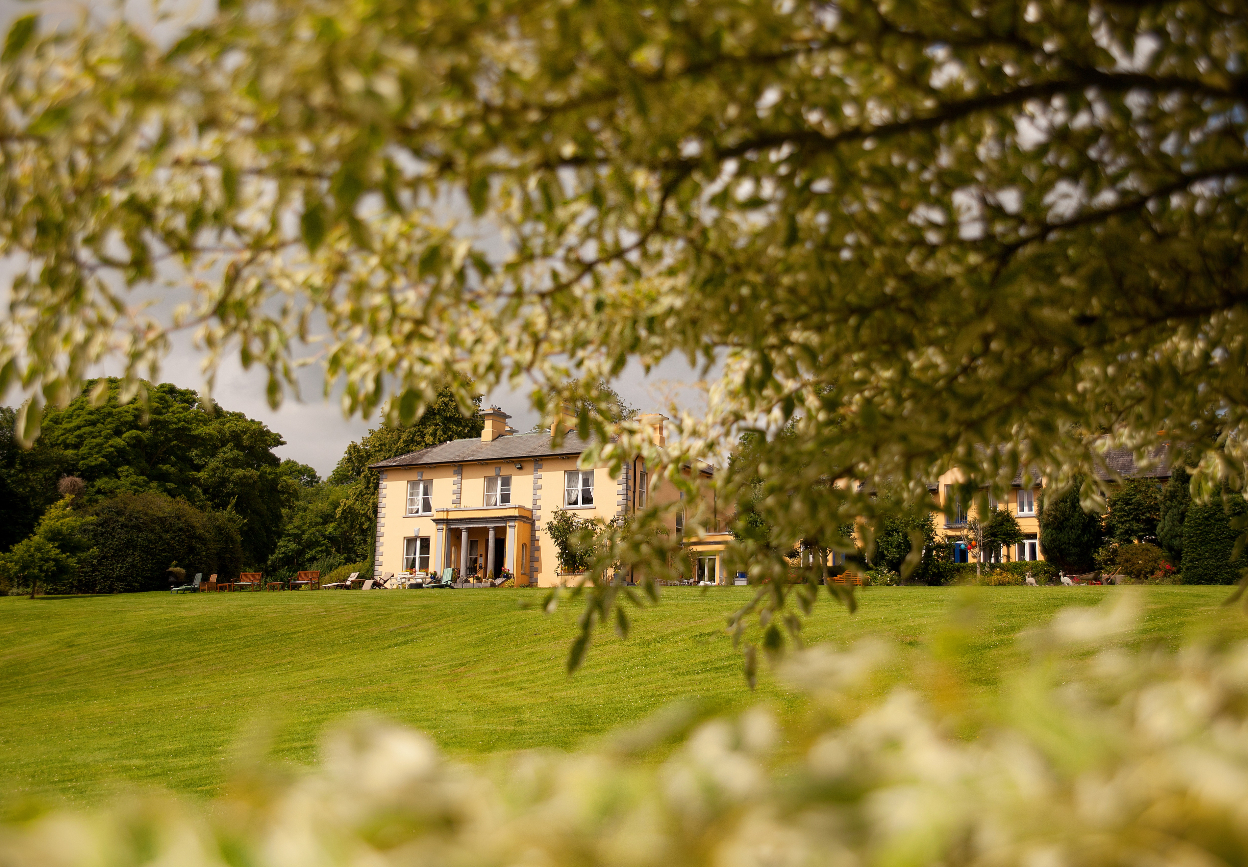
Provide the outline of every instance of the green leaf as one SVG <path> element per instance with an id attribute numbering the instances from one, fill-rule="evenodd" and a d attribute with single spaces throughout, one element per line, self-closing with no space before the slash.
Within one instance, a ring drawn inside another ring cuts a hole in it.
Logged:
<path id="1" fill-rule="evenodd" d="M 18 411 L 15 422 L 15 431 L 19 444 L 24 448 L 31 448 L 38 436 L 40 431 L 42 415 L 42 406 L 36 403 L 33 398 L 23 403 Z"/>
<path id="2" fill-rule="evenodd" d="M 479 216 L 483 215 L 487 209 L 490 187 L 489 178 L 485 176 L 479 176 L 469 181 L 467 192 L 474 215 Z"/>
<path id="3" fill-rule="evenodd" d="M 622 608 L 617 606 L 615 610 L 616 617 L 615 632 L 622 639 L 627 639 L 629 632 L 630 625 L 628 617 Z"/>
<path id="4" fill-rule="evenodd" d="M 303 240 L 309 251 L 314 252 L 322 245 L 327 233 L 327 215 L 323 204 L 318 198 L 305 208 L 301 221 L 301 231 Z"/>
<path id="5" fill-rule="evenodd" d="M 590 635 L 589 630 L 583 630 L 578 636 L 571 646 L 566 666 L 568 674 L 574 673 L 582 664 L 589 645 Z"/>
<path id="6" fill-rule="evenodd" d="M 0 56 L 0 61 L 9 62 L 13 60 L 23 51 L 37 31 L 40 15 L 32 14 L 16 19 L 11 26 L 6 37 L 3 52 Z"/>

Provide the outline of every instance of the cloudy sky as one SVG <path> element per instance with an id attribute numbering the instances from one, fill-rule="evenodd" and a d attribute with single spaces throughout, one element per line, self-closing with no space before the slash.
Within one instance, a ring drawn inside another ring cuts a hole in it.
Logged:
<path id="1" fill-rule="evenodd" d="M 284 437 L 288 444 L 279 450 L 281 455 L 311 465 L 324 476 L 332 469 L 350 441 L 358 439 L 380 422 L 376 419 L 344 418 L 336 398 L 323 398 L 323 380 L 316 368 L 305 369 L 301 384 L 301 399 L 289 398 L 276 410 L 269 409 L 265 399 L 265 373 L 257 368 L 245 372 L 235 357 L 227 357 L 218 371 L 213 395 L 222 406 L 261 420 Z M 644 411 L 665 411 L 673 406 L 696 411 L 705 405 L 694 371 L 681 359 L 673 357 L 645 376 L 638 365 L 631 366 L 614 386 L 628 403 Z M 62 0 L 0 0 L 0 26 L 4 33 L 15 16 L 41 11 L 45 22 L 76 20 L 86 8 L 94 18 L 108 13 L 111 3 L 75 3 Z M 168 16 L 158 21 L 148 0 L 129 0 L 123 4 L 128 18 L 154 27 L 156 34 L 167 39 L 216 4 L 185 0 L 162 4 Z M 180 337 L 160 370 L 160 379 L 197 390 L 203 388 L 202 355 L 186 337 Z M 486 396 L 485 404 L 497 404 L 513 416 L 512 425 L 524 431 L 538 422 L 525 393 L 500 389 Z M 121 363 L 103 364 L 93 375 L 119 374 Z M 144 297 L 158 302 L 158 308 L 172 308 L 172 303 L 147 291 Z M 0 403 L 13 404 L 21 401 L 16 392 L 0 396 Z M 0 267 L 0 301 L 7 293 L 4 271 Z"/>

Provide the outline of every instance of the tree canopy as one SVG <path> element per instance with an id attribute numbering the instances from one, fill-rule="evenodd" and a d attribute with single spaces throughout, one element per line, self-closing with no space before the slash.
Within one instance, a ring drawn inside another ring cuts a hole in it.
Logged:
<path id="1" fill-rule="evenodd" d="M 290 462 L 286 466 L 272 451 L 285 443 L 281 436 L 243 413 L 227 411 L 196 393 L 167 383 L 141 383 L 148 396 L 145 404 L 120 402 L 123 385 L 118 379 L 93 380 L 65 409 L 45 408 L 41 436 L 33 451 L 21 452 L 0 442 L 0 455 L 10 454 L 7 468 L 0 457 L 0 481 L 22 493 L 21 502 L 40 513 L 55 496 L 57 476 L 68 472 L 85 480 L 84 502 L 89 505 L 120 494 L 156 493 L 183 499 L 199 509 L 234 512 L 239 518 L 243 555 L 248 565 L 262 566 L 275 545 L 282 526 L 282 510 L 313 470 Z"/>
<path id="2" fill-rule="evenodd" d="M 1082 472 L 1087 506 L 1104 501 L 1097 433 L 1143 454 L 1162 439 L 1191 441 L 1199 490 L 1244 477 L 1248 127 L 1248 14 L 1236 0 L 839 2 L 748 2 L 440 3 L 275 0 L 264 4 L 222 2 L 213 18 L 165 46 L 121 22 L 51 34 L 20 18 L 6 38 L 0 93 L 0 252 L 28 266 L 15 282 L 0 357 L 0 392 L 16 384 L 36 408 L 75 396 L 90 364 L 109 352 L 127 359 L 132 385 L 183 328 L 213 355 L 238 345 L 243 363 L 267 368 L 274 402 L 314 336 L 329 389 L 340 384 L 344 408 L 367 415 L 384 401 L 392 419 L 410 423 L 448 381 L 465 408 L 472 390 L 531 380 L 534 406 L 551 419 L 563 380 L 609 381 L 633 361 L 649 368 L 675 353 L 718 375 L 705 417 L 675 420 L 668 441 L 674 464 L 714 454 L 746 427 L 796 430 L 765 462 L 795 496 L 760 498 L 779 547 L 738 542 L 742 558 L 761 561 L 801 538 L 840 539 L 838 528 L 874 510 L 866 492 L 891 488 L 901 505 L 925 502 L 925 482 L 952 468 L 1002 496 L 1017 473 L 1042 472 L 1060 486 Z M 168 279 L 181 302 L 167 319 L 132 305 L 124 287 Z M 647 442 L 637 436 L 601 440 L 600 455 L 617 463 Z M 40 413 L 23 410 L 16 424 L 24 440 L 36 435 Z M 580 405 L 582 431 L 609 423 Z"/>

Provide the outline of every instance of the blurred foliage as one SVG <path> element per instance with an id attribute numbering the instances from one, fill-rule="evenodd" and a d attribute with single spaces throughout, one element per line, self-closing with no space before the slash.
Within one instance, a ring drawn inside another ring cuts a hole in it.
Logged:
<path id="1" fill-rule="evenodd" d="M 908 652 L 867 639 L 841 652 L 820 648 L 798 654 L 782 671 L 791 688 L 812 697 L 810 714 L 779 718 L 762 706 L 728 718 L 702 718 L 688 706 L 676 706 L 576 752 L 515 752 L 480 765 L 447 760 L 423 734 L 363 716 L 326 734 L 317 764 L 309 769 L 245 762 L 228 794 L 207 804 L 144 791 L 92 810 L 24 805 L 9 809 L 0 829 L 0 861 L 13 867 L 166 864 L 270 867 L 425 864 L 659 865 L 963 865 L 967 867 L 1010 865 L 1239 864 L 1248 860 L 1248 832 L 1241 818 L 1248 793 L 1248 762 L 1239 735 L 1248 725 L 1248 645 L 1191 644 L 1177 653 L 1150 646 L 1135 648 L 1137 612 L 1128 593 L 1109 607 L 1072 606 L 1019 640 L 1030 659 L 989 700 L 973 700 L 958 663 L 973 651 L 960 621 L 951 622 L 933 650 Z"/>

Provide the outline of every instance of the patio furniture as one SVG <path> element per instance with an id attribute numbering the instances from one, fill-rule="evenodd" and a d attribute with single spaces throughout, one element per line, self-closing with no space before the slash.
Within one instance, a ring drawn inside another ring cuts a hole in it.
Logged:
<path id="1" fill-rule="evenodd" d="M 322 584 L 322 589 L 350 589 L 352 582 L 356 581 L 359 574 L 358 572 L 352 572 L 348 578 L 341 582 L 335 582 L 323 585 Z"/>
<path id="2" fill-rule="evenodd" d="M 305 587 L 308 589 L 320 589 L 320 571 L 301 571 L 296 573 L 296 577 L 289 582 L 290 589 L 294 590 L 300 587 Z"/>
<path id="3" fill-rule="evenodd" d="M 370 590 L 374 588 L 375 583 L 374 579 L 368 579 L 363 583 L 362 590 Z"/>
<path id="4" fill-rule="evenodd" d="M 394 573 L 387 572 L 383 574 L 380 580 L 375 584 L 373 589 L 395 589 L 398 583 L 394 576 Z"/>
<path id="5" fill-rule="evenodd" d="M 284 581 L 280 579 L 274 579 L 261 583 L 261 589 L 266 591 L 275 589 L 279 591 L 287 589 Z"/>
<path id="6" fill-rule="evenodd" d="M 259 590 L 263 585 L 262 581 L 263 573 L 257 572 L 242 572 L 233 584 L 231 589 L 245 590 L 252 591 Z"/>
<path id="7" fill-rule="evenodd" d="M 217 574 L 213 573 L 208 577 L 207 581 L 200 585 L 200 592 L 215 592 L 217 588 Z"/>
<path id="8" fill-rule="evenodd" d="M 170 593 L 198 592 L 202 581 L 202 572 L 196 574 L 190 584 L 175 587 L 171 587 Z"/>

